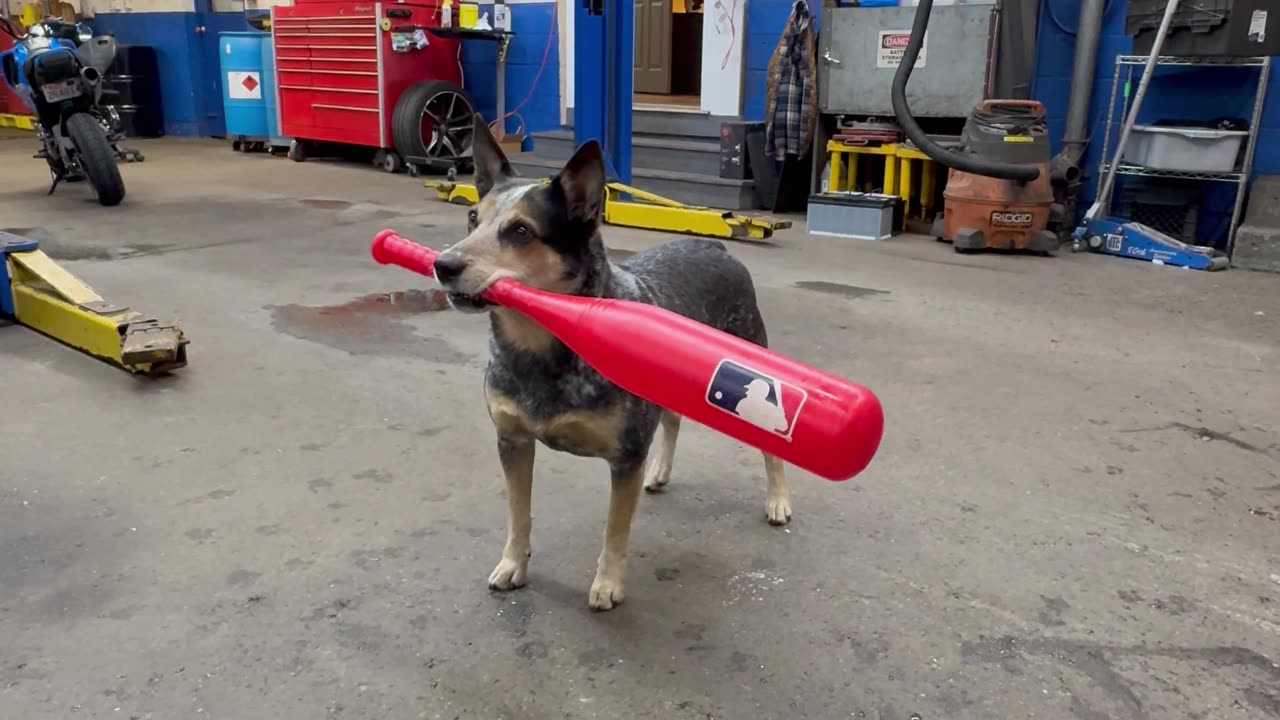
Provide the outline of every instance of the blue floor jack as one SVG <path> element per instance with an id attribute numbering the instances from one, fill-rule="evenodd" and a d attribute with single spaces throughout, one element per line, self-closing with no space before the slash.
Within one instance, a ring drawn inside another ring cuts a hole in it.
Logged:
<path id="1" fill-rule="evenodd" d="M 1143 224 L 1107 216 L 1118 169 L 1165 40 L 1179 4 L 1179 0 L 1169 0 L 1131 106 L 1126 114 L 1118 144 L 1095 202 L 1072 235 L 1072 252 L 1086 250 L 1161 264 L 1201 270 L 1221 270 L 1229 267 L 1229 259 L 1214 248 L 1185 243 Z"/>
<path id="2" fill-rule="evenodd" d="M 1211 247 L 1192 245 L 1178 240 L 1144 224 L 1113 218 L 1102 218 L 1089 220 L 1087 215 L 1085 220 L 1073 234 L 1073 251 L 1084 249 L 1133 259 L 1146 260 L 1157 264 L 1170 265 L 1199 270 L 1220 270 L 1229 268 L 1228 257 Z"/>

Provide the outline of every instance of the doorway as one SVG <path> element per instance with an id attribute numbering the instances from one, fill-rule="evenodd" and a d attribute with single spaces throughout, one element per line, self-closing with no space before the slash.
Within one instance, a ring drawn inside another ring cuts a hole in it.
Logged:
<path id="1" fill-rule="evenodd" d="M 700 103 L 702 74 L 703 0 L 633 0 L 635 9 L 634 82 L 633 106 L 662 109 L 698 111 Z"/>
<path id="2" fill-rule="evenodd" d="M 221 71 L 221 60 L 217 26 L 218 14 L 213 0 L 195 0 L 194 11 L 192 46 L 196 61 L 192 70 L 192 81 L 195 91 L 197 132 L 204 137 L 226 137 L 222 95 L 223 89 Z M 243 16 L 236 15 L 237 21 Z"/>

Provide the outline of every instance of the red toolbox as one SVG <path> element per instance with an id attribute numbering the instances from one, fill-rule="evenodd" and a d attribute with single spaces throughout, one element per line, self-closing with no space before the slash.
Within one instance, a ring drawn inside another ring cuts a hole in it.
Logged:
<path id="1" fill-rule="evenodd" d="M 271 9 L 281 135 L 298 139 L 368 146 L 390 151 L 394 146 L 391 127 L 394 108 L 402 93 L 416 82 L 440 79 L 460 85 L 459 40 L 432 35 L 427 28 L 438 26 L 439 0 L 414 0 L 410 2 L 343 2 L 299 0 L 293 6 L 276 6 Z"/>
<path id="2" fill-rule="evenodd" d="M 0 114 L 31 115 L 33 112 L 11 88 L 0 79 Z M 14 44 L 14 38 L 0 31 L 0 52 L 8 51 Z"/>

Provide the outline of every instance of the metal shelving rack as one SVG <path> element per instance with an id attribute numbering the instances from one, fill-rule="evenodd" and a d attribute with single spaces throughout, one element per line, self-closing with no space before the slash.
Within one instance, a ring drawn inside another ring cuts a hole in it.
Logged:
<path id="1" fill-rule="evenodd" d="M 1271 65 L 1271 57 L 1217 57 L 1161 56 L 1155 60 L 1158 67 L 1247 67 L 1260 68 L 1242 167 L 1232 172 L 1191 172 L 1160 170 L 1120 162 L 1116 170 L 1118 175 L 1234 183 L 1236 187 L 1234 206 L 1228 232 L 1226 254 L 1229 258 L 1234 250 L 1235 238 L 1252 169 L 1253 159 L 1258 136 L 1258 126 L 1263 109 Z M 1117 98 L 1121 85 L 1122 67 L 1126 72 L 1124 87 L 1132 87 L 1134 69 L 1146 66 L 1149 56 L 1121 55 L 1116 60 L 1106 122 L 1099 174 L 1104 176 L 1110 169 L 1112 133 L 1116 125 L 1123 126 L 1131 109 L 1131 98 L 1126 95 L 1121 115 L 1117 120 L 1115 113 Z"/>

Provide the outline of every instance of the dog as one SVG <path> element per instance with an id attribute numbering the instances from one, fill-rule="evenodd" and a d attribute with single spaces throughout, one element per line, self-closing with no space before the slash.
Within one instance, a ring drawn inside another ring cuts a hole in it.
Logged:
<path id="1" fill-rule="evenodd" d="M 467 237 L 440 254 L 434 265 L 435 276 L 447 292 L 450 305 L 460 312 L 487 312 L 490 316 L 490 357 L 484 380 L 485 403 L 497 434 L 497 452 L 507 485 L 508 531 L 501 559 L 488 578 L 489 588 L 498 592 L 525 586 L 531 550 L 531 493 L 536 445 L 608 462 L 611 490 L 602 548 L 587 602 L 592 609 L 606 611 L 622 603 L 630 529 L 641 491 L 660 492 L 669 481 L 681 417 L 615 386 L 544 329 L 515 311 L 493 305 L 480 296 L 493 282 L 506 276 L 540 290 L 590 297 L 617 298 L 657 305 L 765 347 L 767 336 L 750 273 L 720 242 L 689 238 L 675 240 L 614 263 L 609 260 L 601 234 L 606 178 L 601 148 L 594 140 L 582 145 L 551 182 L 518 178 L 481 117 L 474 120 L 473 152 L 478 203 L 469 212 Z M 792 513 L 783 464 L 778 458 L 764 454 L 767 481 L 766 518 L 773 525 L 786 525 Z M 650 447 L 660 425 L 663 435 L 654 453 Z M 635 348 L 636 353 L 655 352 L 653 348 Z"/>

